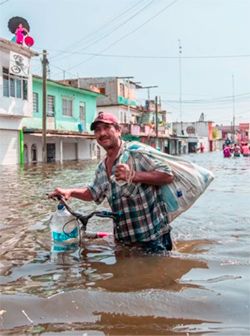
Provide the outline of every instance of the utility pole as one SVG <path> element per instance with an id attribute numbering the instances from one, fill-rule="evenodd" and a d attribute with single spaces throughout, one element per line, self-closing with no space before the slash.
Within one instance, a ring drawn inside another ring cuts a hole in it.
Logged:
<path id="1" fill-rule="evenodd" d="M 156 148 L 159 147 L 158 130 L 158 98 L 159 97 L 155 96 L 155 119 L 156 119 L 155 123 L 156 139 Z"/>
<path id="2" fill-rule="evenodd" d="M 235 129 L 235 90 L 234 75 L 232 75 L 232 93 L 233 109 L 233 124 L 232 122 L 233 130 L 233 141 L 235 144 L 235 132 L 236 134 Z"/>
<path id="3" fill-rule="evenodd" d="M 47 51 L 45 50 L 43 50 L 42 67 L 42 83 L 43 91 L 42 89 L 43 95 L 43 100 L 42 98 L 43 104 L 43 109 L 42 128 L 42 155 L 43 163 L 46 163 L 47 161 L 47 151 L 46 132 L 46 127 L 47 107 L 47 88 L 46 84 L 47 80 L 47 65 L 48 67 Z"/>
<path id="4" fill-rule="evenodd" d="M 153 88 L 158 88 L 158 86 L 143 86 L 145 87 L 140 87 L 137 89 L 147 89 L 148 101 L 150 101 L 150 89 Z"/>
<path id="5" fill-rule="evenodd" d="M 183 134 L 183 128 L 182 111 L 182 48 L 181 41 L 182 40 L 178 39 L 179 47 L 179 110 L 181 126 L 181 134 Z"/>

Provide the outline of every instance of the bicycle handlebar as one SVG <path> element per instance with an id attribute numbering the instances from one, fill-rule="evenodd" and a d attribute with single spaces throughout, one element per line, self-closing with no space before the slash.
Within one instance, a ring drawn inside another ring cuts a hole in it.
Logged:
<path id="1" fill-rule="evenodd" d="M 69 206 L 66 201 L 63 197 L 58 195 L 59 196 L 55 196 L 59 202 L 63 204 L 72 216 L 76 217 L 82 224 L 84 226 L 80 229 L 86 230 L 86 227 L 89 219 L 95 216 L 103 218 L 111 218 L 115 221 L 118 217 L 120 215 L 109 211 L 104 210 L 102 211 L 94 211 L 87 215 L 84 215 L 80 213 L 73 211 Z"/>

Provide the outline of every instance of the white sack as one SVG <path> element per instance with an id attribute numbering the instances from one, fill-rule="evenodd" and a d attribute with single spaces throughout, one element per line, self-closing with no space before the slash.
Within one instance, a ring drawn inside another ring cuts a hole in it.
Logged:
<path id="1" fill-rule="evenodd" d="M 164 202 L 166 203 L 169 215 L 168 216 L 169 222 L 173 221 L 179 215 L 193 205 L 193 204 L 206 189 L 214 178 L 213 174 L 208 170 L 202 167 L 180 157 L 176 157 L 159 151 L 152 147 L 139 142 L 132 142 L 128 144 L 126 149 L 130 152 L 134 152 L 134 151 L 149 155 L 153 158 L 158 160 L 170 167 L 174 176 L 174 182 L 161 186 Z"/>

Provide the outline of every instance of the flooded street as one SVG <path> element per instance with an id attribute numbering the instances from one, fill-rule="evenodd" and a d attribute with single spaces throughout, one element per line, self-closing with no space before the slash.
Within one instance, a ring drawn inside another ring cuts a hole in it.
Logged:
<path id="1" fill-rule="evenodd" d="M 85 241 L 78 250 L 61 253 L 52 252 L 49 227 L 49 219 L 56 206 L 56 202 L 47 199 L 46 194 L 58 186 L 66 187 L 81 186 L 90 181 L 94 173 L 96 162 L 69 163 L 62 165 L 51 164 L 45 165 L 35 165 L 22 168 L 15 166 L 0 167 L 1 259 L 1 335 L 88 335 L 250 335 L 250 261 L 249 254 L 250 230 L 250 157 L 224 159 L 221 152 L 188 155 L 187 158 L 214 172 L 215 178 L 206 191 L 191 208 L 172 223 L 172 236 L 176 245 L 171 254 L 162 256 L 144 255 L 130 249 L 115 248 L 111 238 Z M 91 218 L 88 228 L 92 231 L 112 231 L 111 221 L 106 219 Z M 74 209 L 86 213 L 96 208 L 95 204 L 73 200 L 69 203 Z M 104 209 L 108 206 L 104 204 L 97 208 Z"/>

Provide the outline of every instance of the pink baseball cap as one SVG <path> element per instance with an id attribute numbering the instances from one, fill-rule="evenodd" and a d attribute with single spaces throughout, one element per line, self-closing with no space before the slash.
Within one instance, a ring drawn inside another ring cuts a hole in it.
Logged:
<path id="1" fill-rule="evenodd" d="M 90 127 L 90 128 L 92 131 L 94 130 L 97 123 L 100 122 L 108 124 L 119 124 L 118 120 L 116 116 L 110 113 L 103 112 L 99 112 L 98 115 L 92 123 Z"/>

